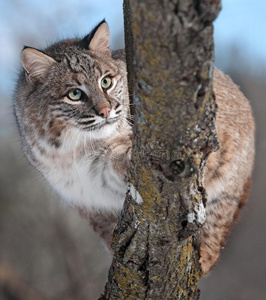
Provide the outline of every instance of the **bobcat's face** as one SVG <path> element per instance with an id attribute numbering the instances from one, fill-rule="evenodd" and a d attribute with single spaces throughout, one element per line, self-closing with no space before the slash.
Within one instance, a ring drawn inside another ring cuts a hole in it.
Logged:
<path id="1" fill-rule="evenodd" d="M 129 110 L 126 69 L 123 51 L 116 51 L 112 53 L 109 49 L 109 28 L 106 22 L 101 22 L 90 34 L 83 39 L 64 40 L 47 48 L 44 52 L 31 48 L 25 48 L 22 52 L 22 64 L 25 72 L 20 76 L 15 95 L 15 111 L 23 144 L 24 152 L 31 163 L 46 179 L 62 197 L 74 207 L 85 208 L 93 208 L 118 213 L 123 203 L 127 188 L 126 177 L 131 151 L 131 138 L 132 130 L 127 121 Z"/>
<path id="2" fill-rule="evenodd" d="M 58 147 L 68 139 L 66 135 L 70 132 L 93 139 L 102 139 L 117 135 L 121 126 L 127 122 L 128 108 L 128 99 L 126 69 L 125 63 L 121 60 L 113 59 L 108 47 L 109 41 L 103 40 L 104 32 L 99 37 L 96 33 L 93 37 L 89 35 L 82 40 L 67 40 L 53 45 L 43 52 L 32 48 L 25 48 L 22 53 L 22 63 L 25 70 L 28 95 L 24 95 L 27 99 L 22 105 L 21 114 L 28 114 L 29 126 L 40 135 L 49 136 L 51 143 Z"/>
<path id="3" fill-rule="evenodd" d="M 48 109 L 51 120 L 59 120 L 64 122 L 66 127 L 70 128 L 72 126 L 83 133 L 87 132 L 90 137 L 96 139 L 106 138 L 113 134 L 116 134 L 120 126 L 126 119 L 128 111 L 128 101 L 125 66 L 123 62 L 113 60 L 100 55 L 94 55 L 91 53 L 85 53 L 79 54 L 80 50 L 75 50 L 79 53 L 64 56 L 63 61 L 54 66 L 54 70 L 51 73 L 51 87 L 47 86 L 47 90 L 50 95 L 47 100 L 49 104 Z"/>

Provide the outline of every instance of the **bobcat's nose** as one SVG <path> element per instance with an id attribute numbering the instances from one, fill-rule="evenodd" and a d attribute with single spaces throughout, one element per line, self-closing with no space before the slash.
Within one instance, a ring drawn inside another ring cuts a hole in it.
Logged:
<path id="1" fill-rule="evenodd" d="M 109 114 L 111 110 L 111 108 L 107 107 L 102 108 L 99 112 L 99 115 L 103 118 L 108 118 L 110 114 Z"/>

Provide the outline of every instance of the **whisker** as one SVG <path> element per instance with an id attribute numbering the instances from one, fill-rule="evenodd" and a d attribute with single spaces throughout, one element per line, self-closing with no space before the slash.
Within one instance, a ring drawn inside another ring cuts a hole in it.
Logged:
<path id="1" fill-rule="evenodd" d="M 126 118 L 127 120 L 128 121 L 132 123 L 133 125 L 135 121 L 135 119 L 131 118 L 130 118 Z"/>
<path id="2" fill-rule="evenodd" d="M 70 143 L 71 141 L 72 143 L 72 141 L 78 132 L 78 129 L 76 129 L 76 130 L 72 136 L 68 141 L 66 144 L 66 147 L 68 147 Z"/>
<path id="3" fill-rule="evenodd" d="M 77 165 L 77 157 L 76 155 L 77 149 L 79 138 L 81 134 L 81 133 L 80 131 L 78 138 L 77 138 L 73 153 L 73 160 L 76 171 L 80 179 L 80 181 L 83 181 L 82 177 L 79 172 Z"/>
<path id="4" fill-rule="evenodd" d="M 66 139 L 69 133 L 71 132 L 72 128 L 68 129 L 68 130 L 65 135 L 63 140 L 63 144 L 62 142 L 64 149 L 66 145 L 65 146 Z"/>
<path id="5" fill-rule="evenodd" d="M 93 155 L 96 151 L 95 150 L 94 139 L 92 137 L 92 131 L 93 130 L 89 129 L 90 137 L 90 145 L 92 149 L 92 151 Z"/>
<path id="6" fill-rule="evenodd" d="M 130 125 L 131 128 L 134 124 L 135 123 L 131 123 L 131 122 L 127 120 L 128 121 L 126 121 L 128 125 Z"/>
<path id="7" fill-rule="evenodd" d="M 83 145 L 83 150 L 85 154 L 86 158 L 88 155 L 86 147 L 87 148 L 86 146 L 87 136 L 86 134 L 82 135 L 84 136 Z"/>

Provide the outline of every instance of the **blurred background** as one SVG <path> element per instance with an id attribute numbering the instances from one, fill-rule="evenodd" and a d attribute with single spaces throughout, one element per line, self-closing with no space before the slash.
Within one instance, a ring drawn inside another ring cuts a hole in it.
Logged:
<path id="1" fill-rule="evenodd" d="M 123 23 L 122 0 L 102 1 L 60 0 L 1 0 L 0 5 L 0 132 L 0 300 L 71 300 L 96 300 L 103 289 L 111 260 L 100 241 L 76 213 L 63 206 L 55 194 L 29 165 L 23 156 L 12 110 L 12 95 L 20 69 L 20 53 L 24 45 L 32 46 L 41 49 L 60 39 L 85 36 L 101 19 L 106 18 L 111 30 L 111 49 L 123 48 Z M 265 16 L 266 4 L 265 0 L 223 0 L 223 9 L 215 23 L 216 65 L 231 76 L 251 102 L 257 126 L 256 141 L 257 156 L 254 171 L 253 185 L 249 201 L 242 213 L 241 221 L 233 227 L 232 233 L 219 261 L 212 273 L 199 281 L 203 300 L 265 300 L 266 288 L 265 282 L 266 276 L 266 237 L 265 233 L 266 223 L 266 160 L 263 155 L 266 151 L 266 103 L 265 99 L 266 89 L 266 20 Z"/>

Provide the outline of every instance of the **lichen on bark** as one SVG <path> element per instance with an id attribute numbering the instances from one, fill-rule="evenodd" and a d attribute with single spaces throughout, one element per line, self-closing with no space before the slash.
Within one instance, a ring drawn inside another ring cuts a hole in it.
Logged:
<path id="1" fill-rule="evenodd" d="M 199 299 L 197 283 L 201 275 L 199 260 L 200 239 L 199 231 L 204 221 L 204 209 L 205 193 L 202 180 L 203 167 L 208 153 L 217 150 L 219 146 L 215 125 L 216 107 L 212 89 L 213 48 L 212 23 L 220 10 L 220 2 L 216 0 L 148 0 L 142 1 L 124 0 L 126 50 L 129 78 L 129 91 L 133 98 L 135 122 L 134 131 L 132 164 L 130 174 L 130 182 L 144 200 L 138 205 L 134 200 L 134 195 L 128 192 L 120 221 L 114 232 L 113 245 L 114 257 L 105 291 L 100 299 Z"/>

